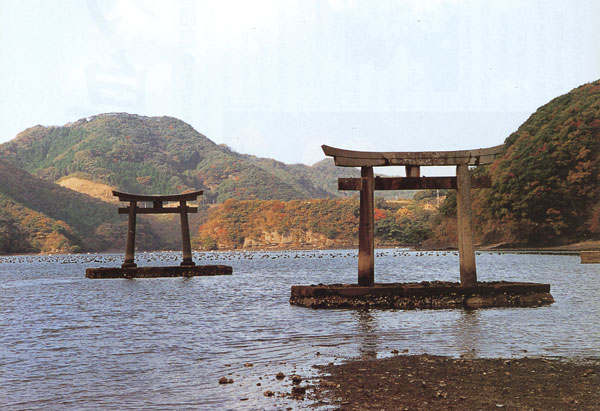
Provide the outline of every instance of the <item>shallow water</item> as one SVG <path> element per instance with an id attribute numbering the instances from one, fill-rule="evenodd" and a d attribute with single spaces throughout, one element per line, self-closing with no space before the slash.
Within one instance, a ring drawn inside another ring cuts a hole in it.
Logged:
<path id="1" fill-rule="evenodd" d="M 196 253 L 196 263 L 233 265 L 233 276 L 124 280 L 92 280 L 84 278 L 85 267 L 119 266 L 122 255 L 40 256 L 0 257 L 0 402 L 3 409 L 247 409 L 305 408 L 311 404 L 286 398 L 262 396 L 264 391 L 291 392 L 289 379 L 275 380 L 277 371 L 317 378 L 313 365 L 359 358 L 386 357 L 393 350 L 454 356 L 485 357 L 557 356 L 571 358 L 600 358 L 600 265 L 579 263 L 579 256 L 506 253 L 477 253 L 479 281 L 506 280 L 551 283 L 555 304 L 537 308 L 502 308 L 471 311 L 451 310 L 382 311 L 315 310 L 292 306 L 288 302 L 291 284 L 356 282 L 357 251 L 333 251 Z M 454 252 L 419 252 L 396 250 L 377 250 L 376 275 L 377 282 L 401 282 L 431 280 L 458 281 L 458 255 Z M 158 265 L 179 264 L 178 253 L 139 254 L 138 265 Z M 235 380 L 233 384 L 219 385 L 217 380 L 224 375 Z"/>

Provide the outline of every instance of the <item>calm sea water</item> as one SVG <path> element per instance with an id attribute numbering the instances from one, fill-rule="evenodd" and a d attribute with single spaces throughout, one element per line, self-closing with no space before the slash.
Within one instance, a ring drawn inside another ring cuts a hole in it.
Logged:
<path id="1" fill-rule="evenodd" d="M 288 378 L 279 381 L 274 376 L 278 371 L 318 379 L 318 372 L 311 366 L 355 358 L 389 357 L 391 350 L 458 356 L 485 357 L 556 356 L 570 358 L 600 358 L 600 264 L 580 265 L 578 256 L 505 253 L 481 253 L 477 255 L 478 279 L 550 282 L 556 303 L 547 307 L 489 309 L 473 311 L 452 310 L 388 311 L 316 310 L 289 306 L 290 285 L 356 281 L 356 251 L 334 251 L 197 253 L 196 263 L 233 265 L 234 275 L 185 279 L 91 280 L 84 277 L 85 267 L 120 266 L 122 255 L 108 255 L 0 257 L 0 404 L 2 409 L 277 409 L 309 407 L 310 403 L 277 396 L 292 389 Z M 458 279 L 458 257 L 456 253 L 377 250 L 376 269 L 377 282 L 396 282 Z M 179 264 L 178 253 L 156 253 L 138 255 L 138 265 Z M 234 384 L 218 385 L 221 376 L 234 379 Z M 277 393 L 273 399 L 262 395 L 266 389 Z"/>

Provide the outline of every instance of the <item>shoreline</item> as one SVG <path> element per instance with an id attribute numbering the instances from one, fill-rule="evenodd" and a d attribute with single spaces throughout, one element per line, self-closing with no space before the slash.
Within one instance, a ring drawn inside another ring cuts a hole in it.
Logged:
<path id="1" fill-rule="evenodd" d="M 534 246 L 530 245 L 514 246 L 507 246 L 503 244 L 475 245 L 476 251 L 513 252 L 559 252 L 564 253 L 568 252 L 577 253 L 581 251 L 593 251 L 600 250 L 600 240 L 577 242 L 566 244 L 550 246 Z M 213 251 L 217 252 L 224 251 L 257 251 L 261 252 L 276 251 L 303 251 L 312 250 L 316 251 L 337 250 L 358 250 L 358 245 L 342 244 L 324 247 L 304 246 L 296 246 L 290 247 L 271 245 L 272 246 L 237 248 L 226 248 L 215 250 L 194 250 L 198 252 L 208 252 Z M 444 247 L 424 247 L 414 244 L 375 244 L 375 249 L 408 249 L 412 251 L 458 251 L 458 248 L 450 246 Z"/>
<path id="2" fill-rule="evenodd" d="M 587 359 L 543 358 L 454 358 L 423 354 L 419 355 L 397 355 L 387 358 L 368 360 L 354 360 L 336 365 L 314 366 L 320 371 L 321 377 L 308 396 L 316 406 L 334 406 L 336 410 L 456 410 L 471 409 L 486 410 L 509 409 L 538 410 L 585 410 L 600 409 L 600 358 Z"/>
<path id="3" fill-rule="evenodd" d="M 532 246 L 512 247 L 507 247 L 496 245 L 476 246 L 474 251 L 479 252 L 520 253 L 543 254 L 578 255 L 582 251 L 600 251 L 600 241 L 588 241 L 555 246 L 544 246 L 536 247 Z M 337 246 L 323 247 L 281 247 L 273 246 L 242 248 L 227 248 L 215 250 L 201 250 L 197 249 L 191 251 L 196 253 L 241 252 L 252 252 L 317 251 L 350 250 L 357 250 L 358 246 L 342 245 Z M 423 248 L 413 245 L 400 245 L 380 244 L 375 246 L 375 249 L 382 250 L 392 250 L 397 249 L 403 251 L 434 252 L 458 251 L 457 247 L 431 247 Z M 123 254 L 123 249 L 116 250 L 92 251 L 87 251 L 75 253 L 61 252 L 31 253 L 16 253 L 0 254 L 0 257 L 23 256 L 79 255 L 108 254 Z M 137 250 L 137 253 L 174 252 L 182 252 L 179 250 Z"/>

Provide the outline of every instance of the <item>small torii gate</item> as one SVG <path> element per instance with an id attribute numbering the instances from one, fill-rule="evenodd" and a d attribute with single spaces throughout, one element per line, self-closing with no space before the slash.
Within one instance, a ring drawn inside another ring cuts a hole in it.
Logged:
<path id="1" fill-rule="evenodd" d="M 338 178 L 338 190 L 360 190 L 359 244 L 358 263 L 358 284 L 362 286 L 373 286 L 374 279 L 374 190 L 444 189 L 457 189 L 458 242 L 459 246 L 460 283 L 463 288 L 477 285 L 475 254 L 473 238 L 472 215 L 470 189 L 488 187 L 490 183 L 476 179 L 472 180 L 468 169 L 469 165 L 475 166 L 489 164 L 503 152 L 504 144 L 484 149 L 449 151 L 423 152 L 366 152 L 346 150 L 323 145 L 322 148 L 325 154 L 334 158 L 335 166 L 352 167 L 361 167 L 361 178 Z M 456 166 L 456 177 L 420 177 L 420 166 L 452 166 Z M 405 166 L 407 177 L 374 177 L 373 170 L 374 166 Z"/>
<path id="2" fill-rule="evenodd" d="M 187 213 L 197 213 L 198 208 L 194 206 L 187 206 L 187 201 L 195 201 L 200 194 L 201 196 L 204 191 L 201 190 L 188 193 L 172 195 L 144 195 L 125 193 L 117 191 L 112 191 L 113 195 L 119 198 L 120 201 L 129 202 L 129 206 L 118 208 L 118 214 L 128 214 L 128 229 L 126 243 L 125 260 L 121 267 L 125 268 L 138 267 L 134 260 L 135 248 L 136 218 L 137 214 L 145 214 L 176 213 L 180 214 L 183 256 L 183 260 L 180 266 L 194 266 L 195 264 L 192 259 L 188 218 Z M 175 207 L 164 207 L 162 202 L 179 202 L 179 206 Z M 139 207 L 137 202 L 153 202 L 153 207 Z"/>

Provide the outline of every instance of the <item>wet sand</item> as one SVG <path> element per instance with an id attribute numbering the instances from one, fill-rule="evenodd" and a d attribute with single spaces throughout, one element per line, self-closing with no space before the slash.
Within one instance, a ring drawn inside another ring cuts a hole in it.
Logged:
<path id="1" fill-rule="evenodd" d="M 506 359 L 459 359 L 426 355 L 398 355 L 383 359 L 354 361 L 339 365 L 331 365 L 319 367 L 324 376 L 312 388 L 310 395 L 317 406 L 327 404 L 337 410 L 558 410 L 600 410 L 600 359 L 594 359 L 577 361 L 573 360 L 534 358 Z"/>

